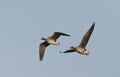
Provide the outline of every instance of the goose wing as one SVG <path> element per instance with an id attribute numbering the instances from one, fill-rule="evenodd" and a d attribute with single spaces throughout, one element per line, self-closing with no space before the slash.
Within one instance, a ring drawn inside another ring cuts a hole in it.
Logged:
<path id="1" fill-rule="evenodd" d="M 62 35 L 63 36 L 71 36 L 69 35 L 64 33 L 58 32 L 54 32 L 54 33 L 51 37 L 51 38 L 56 40 L 57 39 Z"/>
<path id="2" fill-rule="evenodd" d="M 95 23 L 92 24 L 92 25 L 83 37 L 81 42 L 79 46 L 80 47 L 86 48 L 85 47 L 87 44 L 92 33 L 94 29 Z"/>
<path id="3" fill-rule="evenodd" d="M 44 55 L 45 49 L 49 44 L 46 42 L 44 42 L 40 44 L 39 47 L 39 56 L 41 62 L 42 60 Z"/>

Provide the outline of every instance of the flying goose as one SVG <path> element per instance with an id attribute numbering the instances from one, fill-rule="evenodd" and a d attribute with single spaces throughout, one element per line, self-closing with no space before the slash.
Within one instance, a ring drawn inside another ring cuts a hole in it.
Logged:
<path id="1" fill-rule="evenodd" d="M 92 25 L 83 37 L 81 42 L 79 46 L 77 47 L 75 47 L 71 46 L 71 49 L 67 50 L 63 52 L 60 53 L 66 53 L 75 52 L 75 51 L 81 54 L 85 55 L 89 55 L 90 53 L 90 51 L 85 48 L 87 44 L 92 33 L 95 25 L 95 23 L 92 24 Z"/>
<path id="2" fill-rule="evenodd" d="M 71 36 L 69 35 L 64 33 L 58 32 L 53 32 L 55 33 L 51 36 L 47 38 L 42 37 L 41 40 L 46 40 L 44 42 L 39 45 L 39 57 L 41 62 L 43 59 L 44 54 L 45 50 L 45 48 L 51 44 L 53 45 L 57 45 L 61 44 L 57 41 L 56 41 L 61 35 L 64 36 Z"/>

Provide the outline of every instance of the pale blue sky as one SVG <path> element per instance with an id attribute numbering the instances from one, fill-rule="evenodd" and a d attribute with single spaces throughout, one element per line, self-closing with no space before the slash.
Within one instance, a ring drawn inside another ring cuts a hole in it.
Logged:
<path id="1" fill-rule="evenodd" d="M 1 0 L 0 3 L 0 77 L 120 77 L 120 53 L 119 48 L 120 30 L 120 1 L 118 0 L 62 0 Z M 84 56 L 77 53 L 61 54 L 60 55 L 59 51 L 63 51 L 69 48 L 71 45 L 76 46 L 79 44 L 84 34 L 89 28 L 94 21 L 96 24 L 95 28 L 87 46 L 87 47 L 91 52 L 92 53 L 88 56 Z M 61 45 L 57 46 L 49 46 L 46 50 L 43 61 L 41 62 L 39 61 L 38 50 L 39 44 L 44 41 L 39 40 L 42 37 L 47 37 L 53 33 L 53 32 L 58 31 L 67 33 L 71 35 L 71 37 L 62 37 L 57 40 L 61 42 Z"/>

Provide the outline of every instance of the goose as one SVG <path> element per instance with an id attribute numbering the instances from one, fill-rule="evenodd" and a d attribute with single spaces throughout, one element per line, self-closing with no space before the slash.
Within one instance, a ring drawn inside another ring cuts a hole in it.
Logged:
<path id="1" fill-rule="evenodd" d="M 85 48 L 87 44 L 92 33 L 94 29 L 95 23 L 93 23 L 91 27 L 89 29 L 85 34 L 82 39 L 81 44 L 80 42 L 79 46 L 75 47 L 71 46 L 70 48 L 72 48 L 63 52 L 59 52 L 62 53 L 64 53 L 77 52 L 83 55 L 89 55 L 90 53 L 90 51 Z"/>
<path id="2" fill-rule="evenodd" d="M 56 41 L 61 35 L 64 36 L 70 36 L 70 35 L 60 32 L 54 32 L 53 35 L 47 38 L 42 37 L 41 40 L 46 40 L 44 42 L 39 45 L 39 57 L 41 62 L 43 59 L 44 54 L 45 50 L 45 48 L 49 46 L 50 44 L 55 45 L 59 45 L 61 43 L 57 41 Z"/>

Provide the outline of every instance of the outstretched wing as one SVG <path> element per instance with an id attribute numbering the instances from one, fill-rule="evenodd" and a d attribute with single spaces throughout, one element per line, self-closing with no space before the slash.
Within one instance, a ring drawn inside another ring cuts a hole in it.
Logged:
<path id="1" fill-rule="evenodd" d="M 94 29 L 95 23 L 92 24 L 92 25 L 83 37 L 81 42 L 79 46 L 80 47 L 86 48 L 85 47 L 87 44 L 92 33 Z"/>
<path id="2" fill-rule="evenodd" d="M 59 52 L 62 53 L 68 53 L 75 52 L 75 50 L 67 50 L 63 52 Z"/>
<path id="3" fill-rule="evenodd" d="M 51 37 L 51 38 L 56 40 L 57 39 L 62 35 L 65 36 L 71 36 L 69 35 L 64 33 L 58 32 L 54 32 L 54 33 Z"/>
<path id="4" fill-rule="evenodd" d="M 40 44 L 39 47 L 39 56 L 41 62 L 43 59 L 44 54 L 45 50 L 45 49 L 49 44 L 46 42 L 44 42 Z"/>

